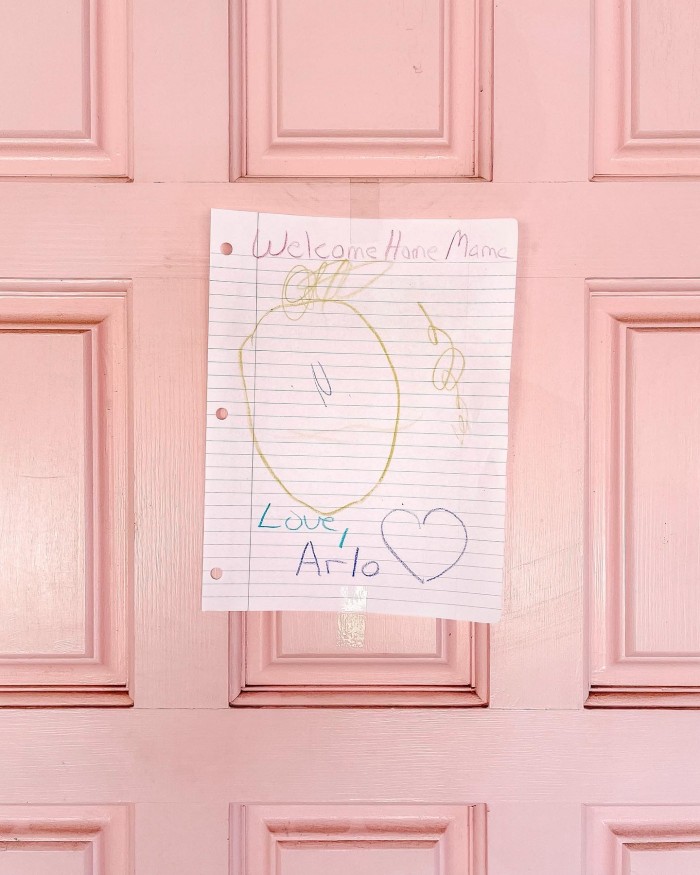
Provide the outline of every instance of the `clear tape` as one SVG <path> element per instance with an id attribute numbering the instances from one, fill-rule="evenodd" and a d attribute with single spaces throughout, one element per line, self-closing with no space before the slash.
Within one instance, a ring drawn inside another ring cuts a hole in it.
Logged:
<path id="1" fill-rule="evenodd" d="M 343 602 L 337 620 L 337 637 L 338 643 L 341 647 L 359 649 L 364 647 L 365 640 L 367 598 L 367 586 L 355 586 L 351 587 L 341 587 Z"/>

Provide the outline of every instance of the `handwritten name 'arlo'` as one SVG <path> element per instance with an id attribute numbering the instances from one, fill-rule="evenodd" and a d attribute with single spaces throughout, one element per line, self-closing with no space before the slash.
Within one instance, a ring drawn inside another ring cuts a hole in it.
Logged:
<path id="1" fill-rule="evenodd" d="M 252 254 L 257 259 L 281 257 L 299 259 L 332 259 L 354 261 L 382 261 L 386 262 L 405 261 L 428 262 L 461 261 L 494 261 L 505 260 L 510 257 L 505 247 L 498 248 L 469 237 L 459 229 L 454 232 L 446 246 L 425 245 L 406 239 L 401 230 L 391 229 L 384 246 L 364 246 L 313 239 L 309 232 L 305 231 L 302 237 L 291 237 L 288 231 L 275 240 L 257 231 L 252 243 Z"/>

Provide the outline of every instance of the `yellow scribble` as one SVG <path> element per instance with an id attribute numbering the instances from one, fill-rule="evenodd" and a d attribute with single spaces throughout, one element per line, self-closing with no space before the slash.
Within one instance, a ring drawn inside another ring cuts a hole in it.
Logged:
<path id="1" fill-rule="evenodd" d="M 389 468 L 395 451 L 400 423 L 400 386 L 395 368 L 386 345 L 374 327 L 355 306 L 347 301 L 372 285 L 389 270 L 390 266 L 371 276 L 365 284 L 347 291 L 345 285 L 353 272 L 375 262 L 352 263 L 347 260 L 321 262 L 318 268 L 312 269 L 302 265 L 295 266 L 286 276 L 282 291 L 282 302 L 269 310 L 258 320 L 253 330 L 244 340 L 239 349 L 239 367 L 243 385 L 248 424 L 256 452 L 272 477 L 285 493 L 297 503 L 321 515 L 332 515 L 363 502 L 374 492 L 383 481 Z M 256 433 L 254 416 L 248 393 L 243 357 L 246 346 L 253 343 L 260 325 L 273 313 L 281 311 L 292 321 L 299 322 L 308 309 L 317 306 L 323 307 L 329 301 L 346 308 L 358 317 L 376 339 L 389 365 L 396 393 L 396 414 L 393 423 L 390 447 L 385 464 L 376 482 L 361 497 L 332 509 L 315 507 L 292 492 L 273 468 L 261 446 Z"/>
<path id="2" fill-rule="evenodd" d="M 437 346 L 442 342 L 447 344 L 447 348 L 442 351 L 438 357 L 432 372 L 432 382 L 437 391 L 450 391 L 455 393 L 455 406 L 458 412 L 457 419 L 457 425 L 452 428 L 462 445 L 465 437 L 469 433 L 468 416 L 468 411 L 461 395 L 460 382 L 466 367 L 466 360 L 464 354 L 457 348 L 448 332 L 436 326 L 422 304 L 418 302 L 418 306 L 428 322 L 428 336 L 432 345 Z"/>

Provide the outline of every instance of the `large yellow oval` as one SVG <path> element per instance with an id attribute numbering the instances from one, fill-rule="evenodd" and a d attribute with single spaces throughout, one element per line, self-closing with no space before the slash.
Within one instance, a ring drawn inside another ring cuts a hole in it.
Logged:
<path id="1" fill-rule="evenodd" d="M 239 361 L 245 394 L 249 424 L 257 453 L 275 481 L 296 502 L 321 515 L 331 515 L 365 500 L 382 482 L 390 466 L 397 439 L 400 415 L 400 387 L 395 369 L 385 344 L 375 329 L 354 305 L 342 300 L 317 300 L 297 310 L 281 305 L 268 310 L 240 348 Z"/>

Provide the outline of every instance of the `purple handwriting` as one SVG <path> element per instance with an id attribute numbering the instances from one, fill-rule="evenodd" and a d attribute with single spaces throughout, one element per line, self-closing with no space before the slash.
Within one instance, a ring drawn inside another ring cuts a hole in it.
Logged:
<path id="1" fill-rule="evenodd" d="M 346 559 L 332 558 L 324 559 L 323 555 L 319 556 L 317 549 L 312 541 L 307 541 L 302 551 L 295 574 L 298 578 L 303 572 L 316 573 L 317 577 L 325 574 L 329 575 L 335 571 L 341 571 L 354 577 L 361 575 L 368 578 L 376 576 L 380 570 L 379 563 L 373 560 L 360 562 L 360 547 L 355 548 L 353 557 Z"/>
<path id="2" fill-rule="evenodd" d="M 460 229 L 455 231 L 447 246 L 427 245 L 407 238 L 401 230 L 390 229 L 385 245 L 362 246 L 338 242 L 314 239 L 308 230 L 299 236 L 292 236 L 288 230 L 273 239 L 269 234 L 262 239 L 258 229 L 252 243 L 252 255 L 258 259 L 269 257 L 290 257 L 296 259 L 347 260 L 355 262 L 375 261 L 394 262 L 398 260 L 424 262 L 467 261 L 494 261 L 508 259 L 507 247 L 495 247 L 486 242 L 471 238 Z"/>

